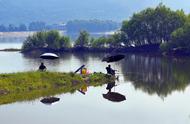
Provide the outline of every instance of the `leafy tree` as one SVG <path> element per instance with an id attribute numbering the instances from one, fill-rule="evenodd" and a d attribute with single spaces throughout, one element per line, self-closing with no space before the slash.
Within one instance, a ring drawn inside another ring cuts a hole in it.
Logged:
<path id="1" fill-rule="evenodd" d="M 88 32 L 86 31 L 80 31 L 80 33 L 75 43 L 75 46 L 78 47 L 88 47 L 90 39 L 89 36 L 90 36 Z"/>
<path id="2" fill-rule="evenodd" d="M 20 24 L 18 28 L 19 31 L 27 31 L 27 26 L 24 24 Z"/>
<path id="3" fill-rule="evenodd" d="M 155 8 L 149 8 L 142 11 L 133 15 L 131 19 L 123 22 L 121 30 L 127 34 L 127 38 L 129 39 L 125 41 L 130 43 L 127 43 L 125 44 L 133 44 L 137 46 L 139 46 L 147 44 L 160 44 L 164 42 L 169 42 L 171 39 L 171 33 L 178 28 L 184 25 L 184 24 L 186 20 L 186 16 L 182 10 L 174 11 L 171 10 L 165 6 L 161 4 Z"/>
<path id="4" fill-rule="evenodd" d="M 38 32 L 31 36 L 27 37 L 27 38 L 24 42 L 22 47 L 22 51 L 24 51 L 36 48 L 42 48 L 59 49 L 68 47 L 72 46 L 70 44 L 70 40 L 69 38 L 65 36 L 61 36 L 58 31 L 53 30 L 51 31 L 46 31 Z"/>
<path id="5" fill-rule="evenodd" d="M 167 51 L 181 49 L 185 49 L 189 51 L 190 49 L 190 36 L 189 38 L 190 34 L 190 22 L 188 21 L 183 27 L 179 28 L 172 33 L 171 36 L 171 41 L 168 43 L 162 44 L 161 47 L 162 51 Z"/>
<path id="6" fill-rule="evenodd" d="M 60 48 L 64 48 L 64 47 L 68 48 L 72 46 L 71 45 L 70 38 L 68 37 L 62 36 L 59 40 L 59 44 Z"/>
<path id="7" fill-rule="evenodd" d="M 91 47 L 96 48 L 102 48 L 106 47 L 106 46 L 108 43 L 108 38 L 104 36 L 100 37 L 96 39 L 91 40 Z"/>
<path id="8" fill-rule="evenodd" d="M 32 22 L 28 25 L 30 26 L 28 27 L 30 31 L 41 31 L 46 29 L 46 23 L 44 22 Z"/>
<path id="9" fill-rule="evenodd" d="M 126 42 L 127 44 L 128 42 L 127 41 L 128 39 L 126 34 L 122 31 L 121 32 L 117 32 L 110 36 L 108 42 L 110 46 L 110 47 L 114 48 L 115 46 L 115 48 L 127 46 Z"/>
<path id="10" fill-rule="evenodd" d="M 59 41 L 61 37 L 58 31 L 53 30 L 51 31 L 45 33 L 47 33 L 46 36 L 46 42 L 48 46 L 48 48 L 59 48 L 60 46 L 59 45 Z"/>

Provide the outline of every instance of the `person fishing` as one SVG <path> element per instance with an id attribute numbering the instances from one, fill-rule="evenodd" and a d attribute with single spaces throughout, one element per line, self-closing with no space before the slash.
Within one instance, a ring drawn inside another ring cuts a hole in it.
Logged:
<path id="1" fill-rule="evenodd" d="M 39 70 L 42 71 L 46 71 L 47 68 L 46 67 L 43 62 L 42 62 L 40 66 L 39 65 Z"/>
<path id="2" fill-rule="evenodd" d="M 109 66 L 107 68 L 106 66 L 107 74 L 115 76 L 115 71 L 117 70 L 113 70 L 111 67 L 111 65 L 107 65 Z"/>

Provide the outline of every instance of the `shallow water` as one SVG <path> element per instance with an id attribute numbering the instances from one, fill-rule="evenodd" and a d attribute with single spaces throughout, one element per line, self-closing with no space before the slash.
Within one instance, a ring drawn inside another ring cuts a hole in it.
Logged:
<path id="1" fill-rule="evenodd" d="M 0 50 L 11 48 L 15 48 L 20 49 L 22 45 L 22 42 L 26 39 L 23 37 L 16 37 L 18 38 L 14 37 L 0 37 Z"/>
<path id="2" fill-rule="evenodd" d="M 0 118 L 2 124 L 32 124 L 36 123 L 40 124 L 44 123 L 48 124 L 57 123 L 76 124 L 74 123 L 83 124 L 95 123 L 103 124 L 107 123 L 112 124 L 126 124 L 124 123 L 136 124 L 190 124 L 190 111 L 189 107 L 190 101 L 189 97 L 190 93 L 190 58 L 171 58 L 155 56 L 135 54 L 126 54 L 126 58 L 119 62 L 111 64 L 113 68 L 118 70 L 117 75 L 119 75 L 120 80 L 116 82 L 117 86 L 112 89 L 112 92 L 117 92 L 125 96 L 127 100 L 120 102 L 113 102 L 106 99 L 101 95 L 108 92 L 105 85 L 98 87 L 88 87 L 86 94 L 85 96 L 79 92 L 63 94 L 55 96 L 61 98 L 60 101 L 52 105 L 45 105 L 40 102 L 40 98 L 33 101 L 19 102 L 11 104 L 1 105 L 0 108 Z M 0 52 L 0 73 L 18 72 L 36 70 L 41 62 L 43 61 L 49 70 L 52 71 L 68 72 L 73 71 L 83 64 L 92 72 L 101 72 L 106 73 L 105 68 L 108 64 L 100 61 L 105 54 L 63 54 L 59 60 L 42 60 L 35 57 L 25 56 L 18 52 Z"/>

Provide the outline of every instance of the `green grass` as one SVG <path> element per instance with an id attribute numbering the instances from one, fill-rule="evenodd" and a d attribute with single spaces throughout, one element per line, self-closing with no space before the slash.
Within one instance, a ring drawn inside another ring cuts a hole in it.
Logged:
<path id="1" fill-rule="evenodd" d="M 100 86 L 109 82 L 113 80 L 113 79 L 108 77 L 104 74 L 100 73 L 97 73 L 85 76 L 82 76 L 78 74 L 69 73 L 51 72 L 19 72 L 21 73 L 0 74 L 0 105 L 20 101 L 24 101 L 33 100 L 37 98 L 59 94 L 68 92 L 73 93 L 85 85 L 88 86 Z"/>

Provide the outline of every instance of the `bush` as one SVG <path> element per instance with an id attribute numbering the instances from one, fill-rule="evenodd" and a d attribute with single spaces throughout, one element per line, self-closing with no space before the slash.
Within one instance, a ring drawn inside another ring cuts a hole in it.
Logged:
<path id="1" fill-rule="evenodd" d="M 24 51 L 37 48 L 45 48 L 56 49 L 67 48 L 71 46 L 70 40 L 69 37 L 63 36 L 61 36 L 59 32 L 55 30 L 51 30 L 53 31 L 44 31 L 38 32 L 34 34 L 31 36 L 27 37 L 27 38 L 24 42 L 22 47 L 22 51 Z"/>

